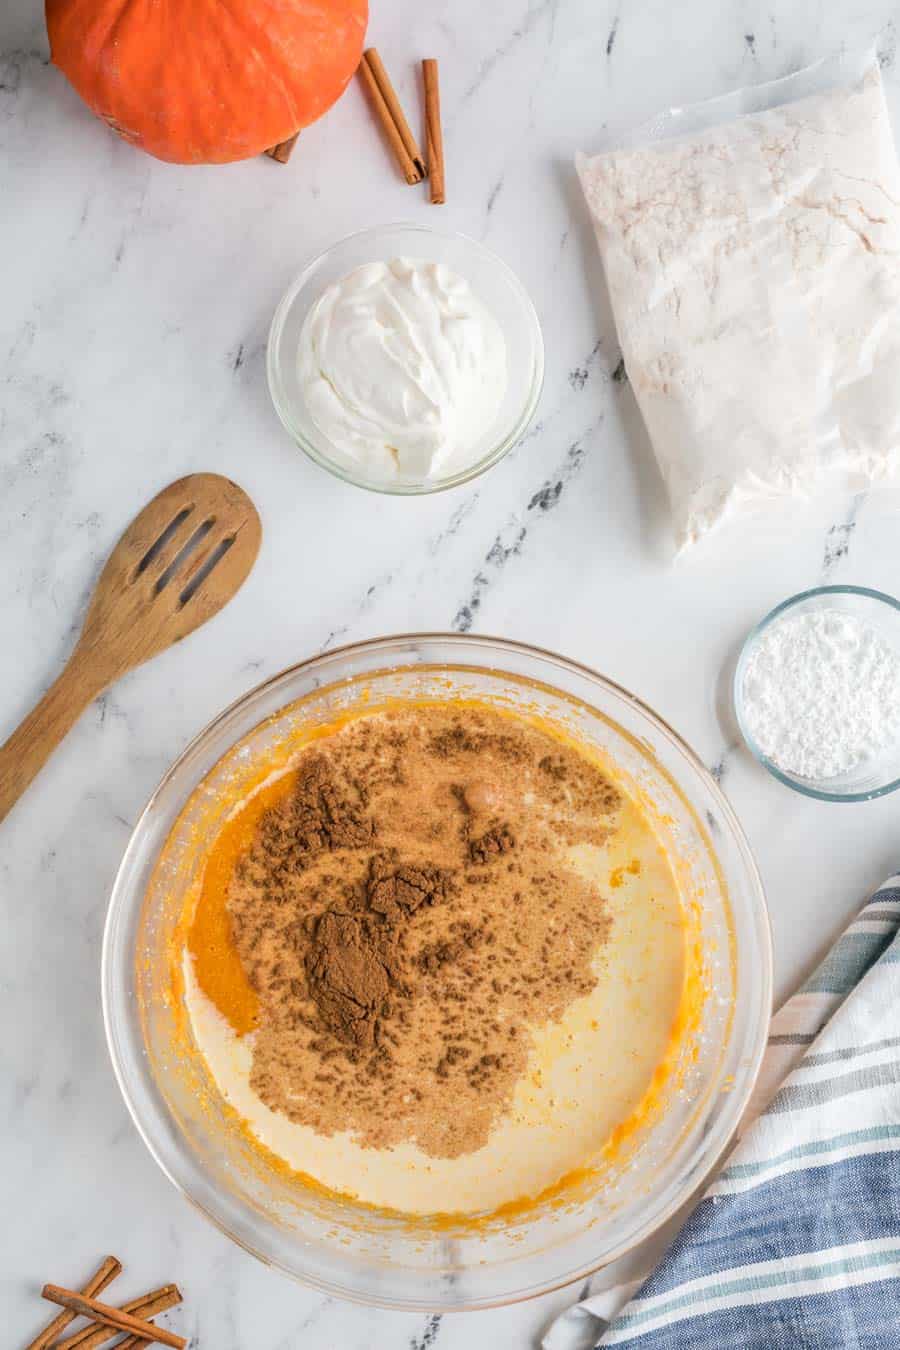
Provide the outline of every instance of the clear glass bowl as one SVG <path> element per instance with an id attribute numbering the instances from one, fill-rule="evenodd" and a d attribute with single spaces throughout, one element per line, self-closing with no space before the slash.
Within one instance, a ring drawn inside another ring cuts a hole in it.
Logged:
<path id="1" fill-rule="evenodd" d="M 521 644 L 467 635 L 411 635 L 362 643 L 304 661 L 249 693 L 213 721 L 189 746 L 160 784 L 135 827 L 114 885 L 104 937 L 102 992 L 108 1044 L 121 1091 L 146 1144 L 170 1180 L 220 1228 L 258 1258 L 325 1292 L 382 1306 L 432 1311 L 490 1307 L 534 1296 L 586 1276 L 654 1233 L 700 1185 L 729 1143 L 749 1097 L 765 1045 L 771 1005 L 771 947 L 763 890 L 748 845 L 732 810 L 700 760 L 660 718 L 628 692 L 577 663 Z M 183 1008 L 171 995 L 169 964 L 187 893 L 231 804 L 236 775 L 249 771 L 293 727 L 326 721 L 363 701 L 473 697 L 543 716 L 613 761 L 627 788 L 638 796 L 670 855 L 684 896 L 706 991 L 660 1108 L 602 1175 L 590 1175 L 554 1201 L 481 1222 L 416 1219 L 370 1210 L 302 1186 L 288 1174 L 266 1165 L 228 1115 L 200 1056 L 191 1053 Z"/>
<path id="2" fill-rule="evenodd" d="M 311 459 L 341 479 L 370 490 L 395 495 L 417 495 L 445 490 L 470 481 L 498 462 L 523 436 L 537 407 L 543 382 L 544 354 L 542 335 L 535 308 L 520 281 L 501 259 L 482 244 L 461 234 L 443 233 L 424 225 L 396 224 L 373 227 L 343 239 L 311 261 L 292 283 L 275 312 L 269 335 L 267 361 L 269 389 L 277 413 L 292 438 Z M 320 431 L 308 413 L 298 375 L 297 356 L 301 331 L 309 310 L 328 287 L 359 266 L 376 261 L 386 261 L 401 255 L 445 264 L 469 282 L 476 295 L 491 309 L 503 332 L 507 346 L 508 382 L 505 397 L 493 426 L 486 428 L 483 442 L 470 466 L 442 478 L 386 480 L 366 473 L 365 468 L 342 454 Z"/>
<path id="3" fill-rule="evenodd" d="M 836 802 L 859 802 L 886 795 L 900 786 L 900 741 L 885 748 L 883 754 L 867 760 L 841 776 L 818 780 L 805 778 L 777 766 L 758 745 L 750 728 L 744 701 L 744 687 L 748 661 L 762 635 L 783 620 L 806 612 L 837 609 L 852 616 L 873 629 L 900 654 L 900 603 L 888 594 L 864 587 L 831 585 L 812 589 L 789 598 L 776 607 L 750 632 L 743 645 L 734 674 L 733 691 L 735 714 L 742 737 L 755 758 L 780 782 L 804 795 L 818 800 Z"/>

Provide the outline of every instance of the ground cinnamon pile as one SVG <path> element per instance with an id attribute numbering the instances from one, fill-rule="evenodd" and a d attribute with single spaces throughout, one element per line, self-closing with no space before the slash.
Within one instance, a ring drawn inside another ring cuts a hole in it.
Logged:
<path id="1" fill-rule="evenodd" d="M 503 1112 L 526 1065 L 532 1028 L 560 1017 L 570 1003 L 593 988 L 592 960 L 609 927 L 602 896 L 565 862 L 565 845 L 604 842 L 620 799 L 599 769 L 548 735 L 499 713 L 433 707 L 379 714 L 352 724 L 306 750 L 289 792 L 262 816 L 252 845 L 237 865 L 229 890 L 229 914 L 237 951 L 260 1001 L 251 1085 L 270 1107 L 325 1134 L 349 1129 L 365 1144 L 380 1148 L 409 1140 L 436 1157 L 455 1157 L 480 1147 Z"/>

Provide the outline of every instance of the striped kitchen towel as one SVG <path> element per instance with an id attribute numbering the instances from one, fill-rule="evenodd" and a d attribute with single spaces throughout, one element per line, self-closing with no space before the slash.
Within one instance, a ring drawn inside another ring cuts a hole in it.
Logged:
<path id="1" fill-rule="evenodd" d="M 586 1346 L 624 1346 L 639 1350 L 722 1350 L 733 1343 L 745 1350 L 896 1350 L 900 1342 L 900 876 L 895 876 L 875 893 L 806 984 L 774 1017 L 761 1075 L 731 1154 L 650 1278 L 590 1297 L 557 1319 L 544 1339 L 544 1350 L 580 1350 Z"/>

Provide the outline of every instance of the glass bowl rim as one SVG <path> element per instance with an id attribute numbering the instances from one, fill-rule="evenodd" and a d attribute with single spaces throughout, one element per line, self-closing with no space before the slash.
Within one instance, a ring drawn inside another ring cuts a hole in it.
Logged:
<path id="1" fill-rule="evenodd" d="M 483 648 L 540 660 L 593 681 L 641 713 L 690 764 L 714 798 L 740 854 L 752 896 L 748 911 L 754 921 L 762 959 L 760 1003 L 769 1013 L 756 1030 L 751 1050 L 743 1059 L 748 1068 L 736 1113 L 737 1094 L 729 1094 L 728 1109 L 734 1119 L 692 1185 L 691 1194 L 701 1191 L 730 1148 L 737 1127 L 757 1082 L 767 1042 L 774 982 L 772 927 L 762 878 L 747 837 L 732 806 L 703 760 L 670 724 L 639 697 L 586 664 L 535 645 L 491 635 L 433 631 L 417 631 L 355 641 L 312 655 L 281 670 L 234 699 L 188 742 L 163 775 L 137 819 L 114 878 L 104 926 L 101 959 L 101 1002 L 107 1049 L 119 1090 L 136 1130 L 155 1163 L 177 1191 L 220 1232 L 263 1263 L 305 1287 L 361 1305 L 404 1311 L 434 1311 L 429 1301 L 381 1299 L 359 1293 L 343 1284 L 300 1272 L 239 1236 L 177 1178 L 164 1155 L 165 1146 L 152 1136 L 133 1100 L 113 1026 L 113 1000 L 121 994 L 112 987 L 114 925 L 130 896 L 119 882 L 163 793 L 193 755 L 248 703 L 291 681 L 298 674 L 337 657 L 380 650 L 385 654 L 407 648 L 411 643 L 444 642 L 462 649 Z M 578 1267 L 516 1291 L 440 1309 L 444 1311 L 480 1311 L 513 1305 L 560 1290 L 591 1276 L 636 1248 L 662 1228 L 678 1211 L 688 1197 L 673 1195 L 661 1213 L 644 1220 L 632 1237 Z"/>
<path id="2" fill-rule="evenodd" d="M 534 303 L 518 275 L 503 259 L 485 244 L 462 231 L 444 230 L 420 222 L 396 221 L 368 227 L 349 233 L 318 252 L 293 278 L 277 304 L 268 331 L 266 349 L 266 369 L 269 394 L 278 417 L 287 433 L 312 462 L 338 479 L 355 487 L 387 496 L 412 497 L 432 495 L 461 486 L 473 480 L 501 461 L 523 437 L 533 418 L 541 397 L 545 373 L 545 354 L 542 328 Z M 505 279 L 517 296 L 529 318 L 534 346 L 534 368 L 528 397 L 512 427 L 489 451 L 473 464 L 433 483 L 405 484 L 378 483 L 365 479 L 326 455 L 293 423 L 289 399 L 285 396 L 275 354 L 287 317 L 300 289 L 314 269 L 341 247 L 393 230 L 403 230 L 460 242 L 482 254 Z"/>
<path id="3" fill-rule="evenodd" d="M 815 800 L 839 803 L 869 801 L 888 795 L 900 787 L 900 776 L 877 788 L 859 792 L 832 792 L 801 783 L 782 771 L 761 749 L 747 726 L 743 713 L 743 679 L 749 657 L 762 634 L 788 611 L 798 605 L 825 595 L 839 595 L 858 596 L 882 602 L 900 614 L 900 601 L 887 593 L 873 588 L 848 584 L 826 584 L 799 592 L 785 599 L 766 614 L 749 632 L 744 640 L 736 665 L 732 683 L 732 701 L 739 730 L 746 745 L 754 757 L 776 780 L 805 797 Z"/>

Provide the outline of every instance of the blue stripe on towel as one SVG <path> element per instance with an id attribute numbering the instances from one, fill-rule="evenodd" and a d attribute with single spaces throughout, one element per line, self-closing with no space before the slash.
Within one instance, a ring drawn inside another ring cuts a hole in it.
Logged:
<path id="1" fill-rule="evenodd" d="M 882 955 L 895 939 L 896 927 L 885 932 L 867 933 L 846 933 L 838 942 L 828 957 L 824 960 L 804 987 L 804 993 L 843 993 L 856 985 L 865 973 Z"/>
<path id="2" fill-rule="evenodd" d="M 859 1286 L 768 1303 L 751 1309 L 741 1306 L 681 1321 L 617 1344 L 626 1347 L 640 1344 L 640 1350 L 895 1350 L 900 1344 L 900 1312 L 896 1281 L 888 1279 Z"/>
<path id="3" fill-rule="evenodd" d="M 746 1191 L 721 1198 L 706 1198 L 700 1203 L 674 1241 L 665 1259 L 642 1287 L 640 1297 L 632 1307 L 691 1280 L 779 1258 L 787 1258 L 860 1241 L 871 1241 L 896 1235 L 900 1246 L 900 1151 L 889 1151 L 855 1157 L 769 1180 Z M 727 1205 L 728 1239 L 724 1241 L 718 1210 Z M 897 1304 L 898 1326 L 897 1344 L 900 1348 L 900 1303 Z M 786 1194 L 790 1196 L 790 1210 L 785 1209 Z"/>

